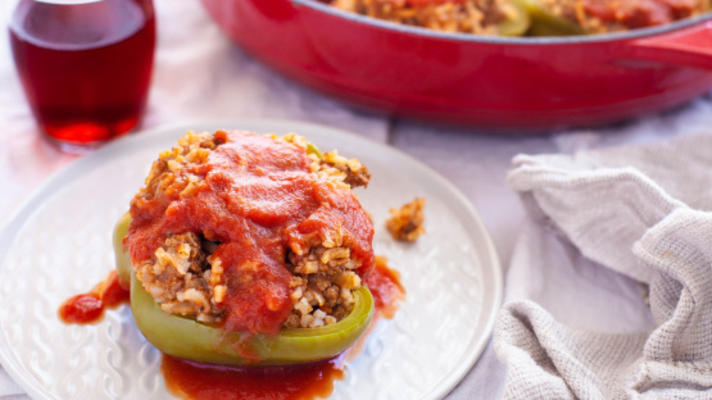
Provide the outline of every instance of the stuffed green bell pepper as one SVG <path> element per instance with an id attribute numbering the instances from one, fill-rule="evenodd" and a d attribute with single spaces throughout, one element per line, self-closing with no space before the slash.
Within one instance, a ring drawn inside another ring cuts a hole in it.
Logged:
<path id="1" fill-rule="evenodd" d="M 123 248 L 122 242 L 127 233 L 130 222 L 130 214 L 125 214 L 116 225 L 114 233 L 114 247 L 116 258 L 116 270 L 121 282 L 129 282 L 131 307 L 135 322 L 148 341 L 164 353 L 177 357 L 207 363 L 234 365 L 246 364 L 273 365 L 301 363 L 330 358 L 344 351 L 362 335 L 372 318 L 374 309 L 372 296 L 364 285 L 355 292 L 356 299 L 354 307 L 348 316 L 334 324 L 316 328 L 285 328 L 277 335 L 251 335 L 239 332 L 226 332 L 218 327 L 203 324 L 191 319 L 165 313 L 137 279 L 132 269 L 128 255 Z"/>
<path id="2" fill-rule="evenodd" d="M 367 185 L 370 174 L 356 159 L 346 159 L 335 152 L 323 153 L 299 135 L 274 136 L 240 131 L 186 134 L 171 151 L 162 152 L 154 163 L 145 184 L 131 202 L 131 209 L 115 226 L 114 239 L 117 273 L 121 282 L 130 285 L 130 301 L 135 322 L 148 341 L 166 354 L 200 362 L 237 365 L 277 365 L 311 362 L 334 357 L 348 348 L 364 333 L 374 314 L 374 298 L 360 279 L 374 267 L 372 223 L 350 188 Z"/>

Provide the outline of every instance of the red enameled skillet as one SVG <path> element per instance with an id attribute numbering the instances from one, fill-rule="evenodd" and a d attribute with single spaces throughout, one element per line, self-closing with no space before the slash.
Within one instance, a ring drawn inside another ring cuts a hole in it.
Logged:
<path id="1" fill-rule="evenodd" d="M 340 11 L 314 0 L 203 0 L 205 7 L 226 33 L 246 50 L 281 72 L 311 86 L 358 104 L 397 114 L 462 123 L 483 127 L 530 131 L 605 124 L 679 105 L 712 89 L 712 13 L 663 26 L 603 35 L 538 38 L 507 38 L 444 33 L 386 22 Z"/>

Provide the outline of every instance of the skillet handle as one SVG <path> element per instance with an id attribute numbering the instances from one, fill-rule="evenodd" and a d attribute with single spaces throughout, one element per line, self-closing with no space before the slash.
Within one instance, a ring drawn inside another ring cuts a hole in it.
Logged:
<path id="1" fill-rule="evenodd" d="M 656 35 L 635 40 L 629 44 L 633 58 L 660 62 L 666 64 L 712 70 L 712 21 L 705 22 L 683 29 L 660 35 Z"/>

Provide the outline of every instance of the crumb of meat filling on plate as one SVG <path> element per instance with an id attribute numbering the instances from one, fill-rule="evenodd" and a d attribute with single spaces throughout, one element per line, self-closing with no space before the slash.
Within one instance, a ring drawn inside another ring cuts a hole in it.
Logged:
<path id="1" fill-rule="evenodd" d="M 423 225 L 424 221 L 424 214 L 425 198 L 417 198 L 411 202 L 405 204 L 399 208 L 391 208 L 389 211 L 391 216 L 386 222 L 386 227 L 394 239 L 404 241 L 413 242 L 417 240 L 421 235 L 425 233 L 425 229 Z"/>
<path id="2" fill-rule="evenodd" d="M 148 204 L 170 198 L 164 212 L 169 213 L 181 207 L 190 208 L 192 200 L 215 188 L 219 180 L 209 181 L 204 177 L 208 162 L 217 165 L 226 162 L 235 163 L 234 168 L 253 168 L 244 152 L 230 159 L 225 154 L 237 154 L 236 150 L 228 148 L 218 154 L 218 150 L 227 143 L 241 140 L 244 135 L 259 145 L 265 145 L 265 140 L 272 140 L 276 147 L 285 146 L 285 153 L 295 146 L 307 152 L 306 168 L 311 176 L 300 175 L 302 171 L 293 172 L 295 179 L 310 179 L 319 182 L 318 195 L 327 198 L 331 196 L 349 196 L 350 188 L 367 185 L 370 178 L 367 168 L 355 159 L 348 159 L 335 152 L 322 153 L 302 137 L 292 133 L 282 136 L 273 135 L 256 138 L 259 134 L 217 132 L 189 133 L 180 139 L 177 146 L 161 153 L 152 166 L 144 186 L 131 202 L 134 220 L 150 213 Z M 257 275 L 261 265 L 259 259 L 243 261 L 238 265 L 228 265 L 229 260 L 221 258 L 221 247 L 227 235 L 208 229 L 194 229 L 190 231 L 168 232 L 149 256 L 133 263 L 136 278 L 166 313 L 192 318 L 204 323 L 221 324 L 229 310 L 227 300 L 232 292 L 231 284 L 235 279 L 248 280 Z M 373 263 L 369 240 L 366 257 L 363 249 L 354 250 L 354 243 L 360 240 L 342 224 L 338 223 L 308 234 L 296 234 L 285 248 L 283 263 L 287 270 L 286 288 L 291 306 L 283 321 L 283 328 L 311 328 L 333 324 L 348 315 L 354 305 L 354 291 L 363 285 L 359 271 L 365 262 Z M 257 165 L 250 178 L 257 179 L 272 174 L 273 164 Z M 273 223 L 268 217 L 259 216 L 267 220 L 259 229 L 270 229 Z M 270 297 L 266 296 L 266 307 L 271 308 Z M 324 214 L 323 219 L 333 218 L 333 214 Z M 165 221 L 164 226 L 170 231 L 171 223 Z M 234 271 L 231 277 L 227 272 L 231 267 Z M 294 166 L 285 161 L 288 170 Z M 275 236 L 286 235 L 276 230 Z"/>

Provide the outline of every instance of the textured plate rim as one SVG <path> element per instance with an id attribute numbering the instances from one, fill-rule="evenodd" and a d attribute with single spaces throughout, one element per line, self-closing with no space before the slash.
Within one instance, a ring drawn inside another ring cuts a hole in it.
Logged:
<path id="1" fill-rule="evenodd" d="M 332 133 L 350 140 L 362 141 L 383 151 L 395 153 L 417 165 L 433 180 L 444 186 L 448 195 L 457 201 L 474 223 L 470 232 L 482 240 L 483 247 L 487 249 L 487 254 L 480 255 L 485 262 L 482 269 L 489 269 L 492 274 L 491 297 L 483 299 L 483 305 L 491 301 L 491 306 L 483 309 L 483 317 L 487 318 L 484 328 L 467 352 L 463 355 L 452 373 L 447 377 L 439 382 L 420 399 L 425 400 L 443 398 L 453 390 L 473 366 L 483 351 L 492 334 L 498 310 L 502 302 L 503 290 L 502 273 L 498 257 L 490 236 L 474 207 L 464 194 L 447 179 L 421 161 L 394 147 L 345 130 L 324 125 L 285 119 L 199 119 L 167 124 L 135 132 L 102 147 L 91 154 L 76 160 L 52 174 L 16 208 L 0 231 L 0 268 L 3 267 L 9 249 L 15 238 L 14 232 L 24 224 L 34 212 L 37 204 L 41 203 L 44 198 L 60 189 L 63 182 L 77 179 L 89 170 L 91 166 L 112 158 L 107 156 L 120 153 L 122 147 L 129 151 L 144 142 L 155 140 L 176 131 L 185 131 L 203 126 L 231 126 L 250 125 L 274 126 L 270 130 L 281 130 L 306 132 L 313 130 Z M 41 389 L 41 385 L 25 367 L 11 355 L 4 328 L 0 330 L 0 364 L 16 383 L 32 398 L 38 400 L 56 400 L 55 396 L 45 390 Z M 5 323 L 1 320 L 0 327 Z M 489 282 L 483 282 L 483 286 Z"/>

